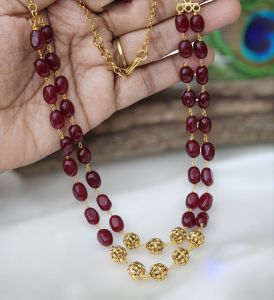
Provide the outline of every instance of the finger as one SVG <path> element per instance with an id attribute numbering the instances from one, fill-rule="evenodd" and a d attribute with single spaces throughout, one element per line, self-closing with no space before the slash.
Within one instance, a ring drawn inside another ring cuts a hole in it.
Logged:
<path id="1" fill-rule="evenodd" d="M 161 60 L 142 67 L 135 70 L 135 72 L 126 80 L 120 78 L 117 84 L 116 99 L 117 110 L 124 108 L 134 103 L 139 100 L 149 96 L 167 88 L 180 81 L 179 71 L 182 66 L 183 61 L 179 54 L 175 54 Z M 189 60 L 187 64 L 195 70 L 199 66 L 200 62 L 197 58 L 193 56 Z M 209 47 L 209 52 L 207 57 L 205 60 L 205 65 L 208 65 L 212 63 L 214 59 L 214 54 L 213 50 Z"/>
<path id="2" fill-rule="evenodd" d="M 94 12 L 99 12 L 103 11 L 104 7 L 109 4 L 113 2 L 115 0 L 98 0 L 96 1 L 92 0 L 85 0 L 84 2 L 88 8 Z"/>

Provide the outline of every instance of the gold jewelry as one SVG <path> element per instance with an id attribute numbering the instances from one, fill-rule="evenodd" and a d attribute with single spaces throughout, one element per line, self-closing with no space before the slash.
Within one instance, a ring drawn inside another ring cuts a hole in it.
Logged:
<path id="1" fill-rule="evenodd" d="M 117 38 L 116 42 L 118 51 L 121 59 L 122 65 L 123 63 L 123 68 L 126 69 L 127 69 L 128 66 L 126 60 L 122 47 L 121 43 L 119 38 Z"/>

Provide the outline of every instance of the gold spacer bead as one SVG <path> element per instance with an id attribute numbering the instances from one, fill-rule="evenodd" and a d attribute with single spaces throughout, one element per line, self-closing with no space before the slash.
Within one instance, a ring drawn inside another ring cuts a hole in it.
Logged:
<path id="1" fill-rule="evenodd" d="M 165 279 L 167 277 L 169 269 L 168 268 L 168 267 L 161 263 L 155 263 L 157 264 L 153 264 L 151 267 L 149 274 L 152 279 L 161 281 Z"/>
<path id="2" fill-rule="evenodd" d="M 112 260 L 115 262 L 121 263 L 126 262 L 127 254 L 127 252 L 125 248 L 120 246 L 112 246 L 110 250 L 110 255 Z"/>
<path id="3" fill-rule="evenodd" d="M 176 244 L 182 244 L 185 240 L 187 236 L 186 231 L 184 228 L 181 227 L 177 227 L 173 229 L 170 234 L 170 239 L 171 243 Z"/>
<path id="4" fill-rule="evenodd" d="M 200 228 L 200 230 L 193 231 L 189 233 L 188 240 L 191 245 L 196 248 L 201 246 L 201 244 L 202 246 L 205 240 L 205 238 L 203 234 Z"/>
<path id="5" fill-rule="evenodd" d="M 140 239 L 138 235 L 132 232 L 130 233 L 128 233 L 124 234 L 124 237 L 123 242 L 125 246 L 129 249 L 135 249 L 140 247 Z"/>
<path id="6" fill-rule="evenodd" d="M 184 265 L 188 262 L 189 258 L 189 251 L 186 249 L 178 247 L 177 249 L 173 251 L 172 256 L 173 261 L 175 265 Z"/>
<path id="7" fill-rule="evenodd" d="M 156 255 L 161 254 L 165 246 L 165 243 L 161 240 L 158 238 L 152 238 L 145 245 L 147 250 L 152 254 Z"/>
<path id="8" fill-rule="evenodd" d="M 133 261 L 135 262 L 130 263 L 127 269 L 128 273 L 131 278 L 135 280 L 144 279 L 146 277 L 145 272 L 146 272 L 145 267 L 143 264 L 137 261 Z"/>

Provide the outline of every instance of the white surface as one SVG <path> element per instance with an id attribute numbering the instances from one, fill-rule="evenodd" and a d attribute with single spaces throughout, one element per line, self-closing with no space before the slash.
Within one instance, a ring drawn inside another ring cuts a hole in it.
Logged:
<path id="1" fill-rule="evenodd" d="M 273 261 L 273 176 L 274 157 L 272 146 L 225 150 L 219 150 L 215 161 L 211 164 L 215 175 L 215 184 L 212 190 L 215 202 L 210 212 L 210 221 L 206 231 L 206 245 L 194 252 L 187 266 L 172 270 L 167 280 L 163 282 L 144 281 L 140 282 L 132 281 L 127 275 L 125 266 L 112 263 L 105 248 L 99 245 L 96 239 L 96 228 L 87 224 L 83 216 L 83 206 L 72 198 L 70 191 L 71 181 L 61 173 L 53 174 L 30 179 L 23 179 L 10 172 L 0 175 L 0 300 L 55 300 L 59 300 L 160 299 L 247 300 L 257 299 L 272 300 L 274 296 L 272 285 L 274 281 Z M 139 233 L 145 240 L 156 235 L 164 239 L 168 239 L 168 231 L 175 226 L 180 225 L 180 217 L 185 208 L 184 203 L 186 194 L 190 188 L 185 176 L 190 161 L 180 153 L 163 155 L 107 164 L 98 166 L 103 182 L 102 190 L 110 196 L 113 202 L 113 212 L 123 215 L 127 230 Z M 155 256 L 151 257 L 135 251 L 129 255 L 131 259 L 144 261 L 147 265 L 159 261 L 167 262 L 167 257 Z M 95 196 L 90 192 L 92 203 Z"/>

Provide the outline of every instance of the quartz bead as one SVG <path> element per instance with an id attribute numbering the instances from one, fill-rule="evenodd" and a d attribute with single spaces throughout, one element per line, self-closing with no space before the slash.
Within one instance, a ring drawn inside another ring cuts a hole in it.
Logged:
<path id="1" fill-rule="evenodd" d="M 210 97 L 208 92 L 206 90 L 205 92 L 201 92 L 198 97 L 198 104 L 200 108 L 205 109 L 209 106 L 210 101 Z"/>
<path id="2" fill-rule="evenodd" d="M 195 224 L 195 216 L 193 212 L 189 211 L 185 212 L 182 216 L 182 222 L 183 226 L 188 227 L 186 228 L 190 228 L 194 226 Z"/>
<path id="3" fill-rule="evenodd" d="M 208 53 L 208 49 L 206 43 L 204 41 L 200 41 L 198 40 L 194 42 L 193 47 L 194 54 L 200 59 L 202 59 L 206 58 L 206 57 Z"/>
<path id="4" fill-rule="evenodd" d="M 39 59 L 41 58 L 37 59 L 34 63 L 34 65 L 35 69 L 39 76 L 44 77 L 48 77 L 50 73 L 50 69 L 48 65 L 44 59 Z"/>
<path id="5" fill-rule="evenodd" d="M 199 156 L 200 152 L 200 148 L 199 143 L 195 140 L 189 140 L 186 144 L 185 148 L 187 153 L 190 157 L 194 158 L 198 156 Z"/>
<path id="6" fill-rule="evenodd" d="M 64 95 L 68 90 L 69 84 L 67 78 L 64 76 L 61 75 L 55 78 L 55 87 L 58 93 L 62 95 Z"/>
<path id="7" fill-rule="evenodd" d="M 84 184 L 80 182 L 78 182 L 73 185 L 73 193 L 76 199 L 80 201 L 85 201 L 87 198 L 88 194 L 86 188 Z"/>
<path id="8" fill-rule="evenodd" d="M 101 210 L 106 211 L 110 210 L 112 205 L 111 201 L 110 200 L 107 195 L 101 194 L 99 195 L 98 195 L 96 200 L 98 205 L 101 209 Z"/>
<path id="9" fill-rule="evenodd" d="M 98 212 L 93 208 L 89 207 L 85 210 L 84 214 L 88 223 L 93 225 L 97 225 L 99 222 L 100 218 Z"/>
<path id="10" fill-rule="evenodd" d="M 198 167 L 192 166 L 194 167 L 190 167 L 188 171 L 188 177 L 189 181 L 193 184 L 197 184 L 200 180 L 201 178 L 200 171 Z"/>
<path id="11" fill-rule="evenodd" d="M 193 192 L 192 192 L 188 194 L 186 198 L 186 206 L 190 209 L 194 209 L 198 207 L 198 205 L 199 197 L 197 193 Z"/>
<path id="12" fill-rule="evenodd" d="M 53 41 L 54 34 L 52 29 L 51 26 L 47 25 L 43 26 L 41 30 L 43 33 L 45 40 L 46 43 L 49 43 Z"/>
<path id="13" fill-rule="evenodd" d="M 121 232 L 124 228 L 124 223 L 121 217 L 117 215 L 112 215 L 109 221 L 109 223 L 113 231 L 117 232 Z"/>
<path id="14" fill-rule="evenodd" d="M 87 148 L 80 148 L 79 150 L 78 148 L 77 155 L 78 159 L 80 163 L 84 164 L 88 164 L 91 160 L 92 155 L 91 154 L 90 150 Z"/>
<path id="15" fill-rule="evenodd" d="M 64 156 L 69 156 L 73 151 L 73 142 L 71 138 L 66 136 L 62 139 L 60 139 L 60 147 L 62 152 Z"/>
<path id="16" fill-rule="evenodd" d="M 198 204 L 199 208 L 204 211 L 208 211 L 211 207 L 213 202 L 213 198 L 211 194 L 209 193 L 204 193 L 199 199 Z"/>
<path id="17" fill-rule="evenodd" d="M 190 20 L 190 24 L 191 28 L 194 32 L 199 33 L 203 31 L 204 30 L 204 26 L 205 26 L 203 17 L 199 14 L 195 14 L 197 15 L 193 15 Z"/>
<path id="18" fill-rule="evenodd" d="M 180 73 L 181 80 L 185 83 L 189 83 L 193 80 L 194 74 L 193 70 L 188 66 L 185 66 L 181 68 Z"/>
<path id="19" fill-rule="evenodd" d="M 188 131 L 190 133 L 194 133 L 197 129 L 198 119 L 194 116 L 189 116 L 186 121 L 186 131 Z"/>
<path id="20" fill-rule="evenodd" d="M 208 68 L 205 66 L 199 66 L 196 71 L 196 80 L 198 84 L 205 85 L 208 81 Z"/>
<path id="21" fill-rule="evenodd" d="M 211 186 L 213 183 L 213 174 L 210 168 L 203 168 L 202 172 L 201 173 L 201 179 L 203 183 L 207 186 Z"/>
<path id="22" fill-rule="evenodd" d="M 205 227 L 206 227 L 208 222 L 209 216 L 206 212 L 200 212 L 196 217 L 195 221 L 196 225 L 200 227 L 202 224 L 204 228 Z"/>
<path id="23" fill-rule="evenodd" d="M 76 143 L 81 141 L 83 137 L 83 133 L 81 127 L 79 125 L 75 124 L 73 125 L 71 125 L 68 130 L 69 133 L 74 142 Z"/>
<path id="24" fill-rule="evenodd" d="M 206 134 L 210 132 L 212 127 L 212 122 L 210 118 L 208 117 L 202 117 L 199 121 L 199 128 L 202 133 Z"/>
<path id="25" fill-rule="evenodd" d="M 208 161 L 214 160 L 213 159 L 215 155 L 215 148 L 213 144 L 209 142 L 205 142 L 202 146 L 201 148 L 201 152 L 204 159 Z"/>
<path id="26" fill-rule="evenodd" d="M 65 158 L 63 161 L 63 167 L 64 171 L 68 176 L 72 177 L 76 175 L 78 171 L 78 168 L 76 163 L 74 159 L 72 158 Z"/>
<path id="27" fill-rule="evenodd" d="M 101 245 L 102 244 L 104 246 L 108 246 L 112 245 L 113 241 L 113 237 L 111 232 L 109 230 L 105 229 L 100 229 L 97 234 L 97 238 Z"/>
<path id="28" fill-rule="evenodd" d="M 55 104 L 57 100 L 57 93 L 55 87 L 53 85 L 49 84 L 50 85 L 45 86 L 43 90 L 43 97 L 46 103 L 51 104 Z"/>
<path id="29" fill-rule="evenodd" d="M 50 113 L 50 121 L 52 126 L 56 129 L 60 129 L 64 127 L 65 122 L 64 118 L 62 114 L 59 110 L 55 110 Z"/>
<path id="30" fill-rule="evenodd" d="M 51 70 L 56 71 L 61 68 L 61 63 L 59 57 L 54 53 L 47 53 L 45 56 L 45 60 L 50 68 Z"/>
<path id="31" fill-rule="evenodd" d="M 96 188 L 100 187 L 101 183 L 101 179 L 98 173 L 94 171 L 90 171 L 86 173 L 86 179 L 91 188 Z"/>
<path id="32" fill-rule="evenodd" d="M 176 27 L 179 32 L 184 33 L 188 31 L 189 27 L 189 21 L 187 15 L 183 13 L 183 14 L 178 15 L 175 19 L 175 23 Z"/>
<path id="33" fill-rule="evenodd" d="M 184 58 L 188 58 L 192 56 L 193 51 L 191 42 L 187 40 L 181 40 L 178 46 L 178 48 L 180 55 Z"/>
<path id="34" fill-rule="evenodd" d="M 45 44 L 45 39 L 43 34 L 41 30 L 33 30 L 30 35 L 30 41 L 31 45 L 35 50 L 39 50 L 43 49 L 43 48 Z"/>
<path id="35" fill-rule="evenodd" d="M 193 107 L 196 101 L 196 96 L 193 90 L 189 89 L 191 90 L 185 90 L 182 94 L 182 102 L 184 106 L 189 108 Z"/>
<path id="36" fill-rule="evenodd" d="M 63 114 L 65 117 L 69 118 L 73 116 L 75 111 L 73 103 L 69 100 L 67 99 L 65 99 L 61 101 L 60 106 L 60 110 Z"/>

